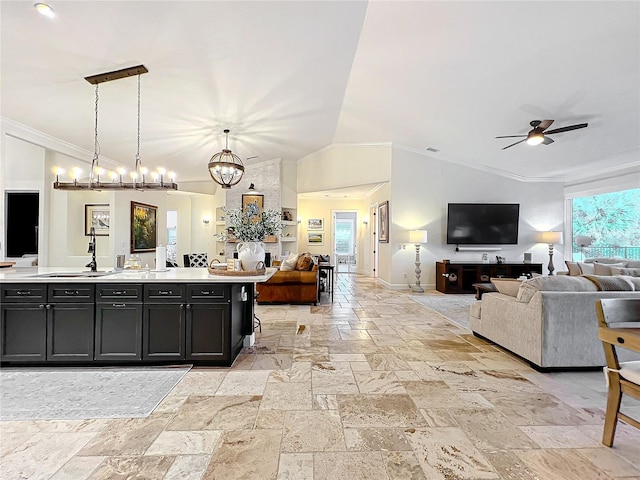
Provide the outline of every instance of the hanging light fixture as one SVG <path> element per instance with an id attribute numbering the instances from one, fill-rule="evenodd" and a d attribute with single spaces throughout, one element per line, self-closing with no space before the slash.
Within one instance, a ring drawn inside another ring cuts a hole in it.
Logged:
<path id="1" fill-rule="evenodd" d="M 62 190 L 178 190 L 174 172 L 168 172 L 163 168 L 158 168 L 156 172 L 151 172 L 143 166 L 140 157 L 140 110 L 141 100 L 140 75 L 149 72 L 143 64 L 137 66 L 87 77 L 84 79 L 95 86 L 95 104 L 94 153 L 88 178 L 85 182 L 78 180 L 82 173 L 78 167 L 71 168 L 71 182 L 60 181 L 60 177 L 64 172 L 61 168 L 56 168 L 56 178 L 52 188 Z M 114 172 L 108 172 L 99 166 L 98 117 L 98 105 L 99 101 L 98 88 L 100 83 L 128 77 L 137 75 L 138 79 L 137 100 L 137 146 L 134 169 L 130 174 L 131 181 L 126 181 L 126 169 L 120 167 Z M 106 177 L 110 177 L 110 181 L 102 181 Z M 148 181 L 150 175 L 152 182 Z"/>
<path id="2" fill-rule="evenodd" d="M 208 168 L 211 178 L 224 189 L 228 189 L 237 184 L 241 179 L 244 173 L 244 167 L 240 158 L 228 149 L 228 139 L 229 129 L 225 129 L 224 132 L 226 135 L 226 147 L 220 152 L 212 156 L 208 164 Z"/>

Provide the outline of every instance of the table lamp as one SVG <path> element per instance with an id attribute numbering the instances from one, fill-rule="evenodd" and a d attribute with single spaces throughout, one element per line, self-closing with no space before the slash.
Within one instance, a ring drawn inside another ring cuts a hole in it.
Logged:
<path id="1" fill-rule="evenodd" d="M 549 260 L 548 269 L 549 275 L 553 275 L 553 271 L 555 270 L 553 263 L 553 258 L 554 244 L 563 244 L 563 232 L 547 231 L 544 232 L 539 232 L 537 236 L 537 241 L 540 243 L 547 243 L 549 246 Z"/>

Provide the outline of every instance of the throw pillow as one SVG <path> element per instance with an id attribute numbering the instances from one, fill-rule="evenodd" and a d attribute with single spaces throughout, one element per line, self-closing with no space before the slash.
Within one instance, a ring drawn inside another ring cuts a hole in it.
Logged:
<path id="1" fill-rule="evenodd" d="M 632 291 L 634 290 L 632 285 L 624 279 L 620 277 L 610 276 L 587 275 L 584 277 L 593 282 L 599 291 Z"/>
<path id="2" fill-rule="evenodd" d="M 570 277 L 571 276 L 577 276 L 581 275 L 581 271 L 579 266 L 577 262 L 564 261 L 568 269 Z"/>
<path id="3" fill-rule="evenodd" d="M 612 265 L 611 270 L 611 274 L 614 275 L 622 275 L 636 277 L 640 277 L 640 268 L 631 268 L 613 267 Z"/>
<path id="4" fill-rule="evenodd" d="M 519 302 L 528 303 L 537 291 L 570 291 L 574 292 L 587 291 L 598 291 L 597 287 L 589 280 L 581 276 L 545 276 L 535 277 L 522 283 L 520 287 L 516 298 Z"/>
<path id="5" fill-rule="evenodd" d="M 518 293 L 520 287 L 522 283 L 522 280 L 507 278 L 491 278 L 490 281 L 497 288 L 498 292 L 509 296 L 516 297 Z"/>
<path id="6" fill-rule="evenodd" d="M 578 262 L 578 266 L 580 267 L 581 273 L 582 275 L 589 274 L 595 274 L 595 267 L 593 263 L 588 263 Z"/>
<path id="7" fill-rule="evenodd" d="M 299 271 L 308 271 L 311 261 L 312 261 L 310 253 L 301 253 L 298 258 L 295 269 Z"/>
<path id="8" fill-rule="evenodd" d="M 611 276 L 612 274 L 611 267 L 625 267 L 627 263 L 605 264 L 596 262 L 592 265 L 594 265 L 594 271 L 595 275 L 604 276 Z"/>
<path id="9" fill-rule="evenodd" d="M 621 278 L 627 281 L 633 287 L 634 291 L 640 292 L 640 276 L 637 277 L 633 276 L 622 276 L 622 275 L 617 278 Z"/>
<path id="10" fill-rule="evenodd" d="M 294 253 L 282 261 L 280 268 L 281 271 L 291 271 L 295 270 L 299 254 L 295 253 Z"/>

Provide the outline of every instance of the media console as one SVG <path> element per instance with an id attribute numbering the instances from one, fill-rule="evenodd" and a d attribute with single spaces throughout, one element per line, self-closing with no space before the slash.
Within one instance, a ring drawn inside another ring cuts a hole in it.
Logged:
<path id="1" fill-rule="evenodd" d="M 489 282 L 491 277 L 519 278 L 522 274 L 530 276 L 533 273 L 542 273 L 542 264 L 538 263 L 469 263 L 465 262 L 455 263 L 436 262 L 436 289 L 443 293 L 475 293 L 474 283 L 478 283 Z"/>

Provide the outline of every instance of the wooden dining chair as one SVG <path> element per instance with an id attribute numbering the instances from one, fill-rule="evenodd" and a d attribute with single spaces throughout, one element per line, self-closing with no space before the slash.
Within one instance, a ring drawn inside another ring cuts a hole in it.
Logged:
<path id="1" fill-rule="evenodd" d="M 640 298 L 617 298 L 615 299 L 601 299 L 596 301 L 596 311 L 599 323 L 598 338 L 602 341 L 607 365 L 604 369 L 608 386 L 608 394 L 602 443 L 609 447 L 613 444 L 618 419 L 640 430 L 640 421 L 619 412 L 623 393 L 640 400 L 640 361 L 619 362 L 616 348 L 621 347 L 640 353 Z"/>

